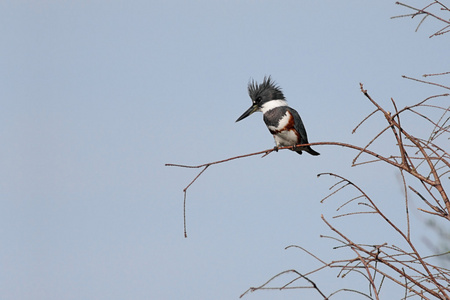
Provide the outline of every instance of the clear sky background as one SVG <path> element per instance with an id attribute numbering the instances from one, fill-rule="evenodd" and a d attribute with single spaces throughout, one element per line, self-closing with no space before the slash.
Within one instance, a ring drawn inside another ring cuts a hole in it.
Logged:
<path id="1" fill-rule="evenodd" d="M 268 74 L 281 86 L 290 105 L 300 112 L 311 141 L 339 141 L 362 145 L 386 125 L 379 115 L 354 134 L 350 132 L 373 108 L 358 88 L 361 81 L 377 101 L 389 108 L 391 96 L 403 107 L 444 91 L 401 78 L 401 74 L 416 77 L 428 73 L 448 71 L 448 36 L 428 38 L 440 25 L 430 19 L 415 33 L 418 19 L 389 19 L 393 16 L 411 12 L 389 1 L 1 1 L 0 6 L 0 144 L 0 299 L 236 299 L 251 286 L 258 286 L 279 272 L 292 268 L 305 273 L 320 265 L 299 250 L 283 248 L 292 244 L 303 246 L 325 260 L 354 254 L 332 249 L 337 243 L 319 237 L 332 234 L 320 218 L 321 214 L 358 242 L 398 242 L 398 237 L 389 235 L 376 216 L 332 219 L 336 209 L 351 193 L 319 203 L 335 180 L 315 177 L 319 172 L 335 172 L 347 177 L 365 189 L 400 227 L 406 225 L 399 173 L 382 165 L 349 167 L 355 152 L 339 147 L 314 147 L 322 156 L 298 155 L 287 150 L 267 156 L 242 159 L 209 168 L 188 191 L 187 205 L 188 239 L 183 236 L 183 188 L 196 176 L 197 170 L 164 167 L 165 163 L 198 164 L 271 148 L 275 145 L 258 112 L 237 124 L 235 120 L 252 104 L 246 90 L 250 78 L 260 81 Z M 356 275 L 340 280 L 335 271 L 310 276 L 327 295 L 340 287 L 352 287 L 360 281 Z M 321 299 L 316 293 L 306 290 L 260 291 L 246 295 L 243 299 Z M 421 204 L 411 194 L 416 243 L 430 253 L 423 241 L 425 217 L 413 208 Z M 372 148 L 389 154 L 393 139 L 385 138 Z M 427 135 L 428 129 L 415 125 L 413 133 Z M 386 285 L 386 300 L 398 295 Z M 276 283 L 285 284 L 292 276 L 287 275 Z M 334 299 L 352 299 L 347 293 Z M 420 6 L 427 1 L 410 1 Z M 415 118 L 409 124 L 418 125 Z"/>

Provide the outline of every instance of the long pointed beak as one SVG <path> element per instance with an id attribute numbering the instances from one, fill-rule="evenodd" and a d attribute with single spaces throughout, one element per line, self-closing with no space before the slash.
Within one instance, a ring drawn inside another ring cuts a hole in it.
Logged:
<path id="1" fill-rule="evenodd" d="M 253 113 L 258 110 L 258 106 L 256 105 L 252 105 L 249 109 L 242 114 L 235 122 L 238 122 L 243 119 L 247 117 Z"/>

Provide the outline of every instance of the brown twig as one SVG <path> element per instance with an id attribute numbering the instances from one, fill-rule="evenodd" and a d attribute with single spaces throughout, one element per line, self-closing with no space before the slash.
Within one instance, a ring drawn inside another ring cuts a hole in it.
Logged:
<path id="1" fill-rule="evenodd" d="M 266 289 L 276 289 L 280 290 L 288 288 L 286 286 L 278 288 L 267 288 L 266 286 L 276 278 L 284 274 L 289 273 L 294 273 L 298 275 L 298 279 L 297 277 L 293 282 L 297 280 L 302 278 L 309 282 L 312 286 L 298 287 L 294 287 L 297 288 L 312 288 L 316 290 L 323 298 L 324 300 L 329 299 L 323 293 L 317 286 L 316 283 L 307 277 L 303 275 L 299 272 L 295 270 L 287 270 L 277 274 L 271 278 L 266 282 L 260 286 L 258 287 L 252 287 L 250 288 L 239 297 L 241 298 L 246 294 L 249 292 L 253 292 L 257 290 Z"/>
<path id="2" fill-rule="evenodd" d="M 450 72 L 443 72 L 439 73 L 427 74 L 422 75 L 423 77 L 434 76 L 446 75 L 450 74 Z"/>
<path id="3" fill-rule="evenodd" d="M 402 76 L 403 78 L 416 81 L 419 82 L 428 84 L 437 86 L 445 89 L 449 89 L 450 91 L 450 87 L 445 86 L 441 84 L 436 83 L 422 80 L 410 77 L 403 75 Z"/>
<path id="4" fill-rule="evenodd" d="M 422 24 L 425 19 L 429 16 L 434 18 L 444 23 L 449 25 L 444 27 L 437 31 L 433 34 L 429 36 L 430 38 L 434 36 L 441 35 L 449 31 L 443 31 L 450 26 L 450 21 L 435 14 L 429 11 L 428 9 L 432 6 L 436 4 L 440 5 L 442 7 L 441 10 L 446 11 L 448 12 L 449 10 L 445 5 L 438 1 L 434 1 L 432 2 L 421 9 L 416 8 L 406 4 L 400 2 L 396 2 L 395 4 L 403 6 L 415 11 L 415 13 L 391 17 L 391 19 L 405 17 L 409 17 L 413 18 L 416 16 L 420 15 L 424 15 L 424 16 L 416 28 L 416 33 Z"/>

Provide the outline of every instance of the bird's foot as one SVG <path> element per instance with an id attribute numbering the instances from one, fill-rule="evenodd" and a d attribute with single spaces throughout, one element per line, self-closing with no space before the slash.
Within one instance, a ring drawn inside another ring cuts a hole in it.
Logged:
<path id="1" fill-rule="evenodd" d="M 276 152 L 278 152 L 279 149 L 278 146 L 276 146 L 272 149 Z"/>

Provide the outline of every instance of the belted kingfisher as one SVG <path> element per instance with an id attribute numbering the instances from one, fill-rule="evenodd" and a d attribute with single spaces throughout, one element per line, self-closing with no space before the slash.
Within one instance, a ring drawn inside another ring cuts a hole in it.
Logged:
<path id="1" fill-rule="evenodd" d="M 270 132 L 274 137 L 276 145 L 274 148 L 277 152 L 278 147 L 288 146 L 292 146 L 300 144 L 308 144 L 307 134 L 301 118 L 296 110 L 288 106 L 280 87 L 269 77 L 264 77 L 263 83 L 259 84 L 253 80 L 249 83 L 248 88 L 249 95 L 252 100 L 252 106 L 239 117 L 236 121 L 237 122 L 247 117 L 257 111 L 263 112 L 263 119 Z M 293 148 L 292 150 L 300 154 L 305 151 L 314 156 L 321 155 L 309 146 Z"/>

